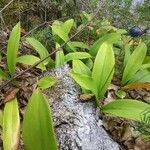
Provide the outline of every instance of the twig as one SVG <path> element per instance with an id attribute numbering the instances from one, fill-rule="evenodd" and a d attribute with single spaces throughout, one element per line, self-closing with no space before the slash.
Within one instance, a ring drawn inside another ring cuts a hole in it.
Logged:
<path id="1" fill-rule="evenodd" d="M 55 53 L 60 49 L 61 49 L 70 41 L 76 36 L 84 30 L 93 20 L 93 18 L 94 20 L 96 16 L 99 11 L 99 9 L 98 9 L 95 14 L 90 21 L 89 21 L 78 31 L 72 36 L 67 41 L 61 45 L 59 49 L 57 49 L 48 55 L 44 58 L 34 64 L 28 68 L 17 75 L 12 77 L 11 79 L 6 82 L 1 86 L 0 85 L 0 90 L 1 90 L 7 85 L 15 79 L 19 77 L 30 70 L 34 67 L 38 65 L 42 62 L 44 61 Z"/>
<path id="2" fill-rule="evenodd" d="M 14 0 L 11 0 L 10 2 L 3 7 L 0 11 L 1 14 Z"/>

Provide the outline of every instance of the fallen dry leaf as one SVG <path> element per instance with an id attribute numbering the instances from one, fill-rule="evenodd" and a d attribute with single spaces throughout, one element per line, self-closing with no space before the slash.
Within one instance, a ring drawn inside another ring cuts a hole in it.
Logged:
<path id="1" fill-rule="evenodd" d="M 138 89 L 148 89 L 146 90 L 150 89 L 150 83 L 133 83 L 129 84 L 121 88 L 124 90 Z"/>
<path id="2" fill-rule="evenodd" d="M 80 100 L 84 102 L 87 101 L 92 100 L 94 98 L 94 94 L 81 94 L 79 98 L 80 98 Z"/>
<path id="3" fill-rule="evenodd" d="M 12 91 L 9 91 L 6 93 L 4 101 L 5 103 L 11 100 L 16 97 L 17 92 L 18 94 L 19 89 L 17 88 L 13 89 L 10 90 Z"/>

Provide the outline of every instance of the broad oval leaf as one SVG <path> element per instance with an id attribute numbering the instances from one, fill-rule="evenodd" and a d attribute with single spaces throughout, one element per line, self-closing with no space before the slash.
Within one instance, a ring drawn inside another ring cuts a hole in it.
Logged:
<path id="1" fill-rule="evenodd" d="M 52 86 L 56 83 L 56 79 L 54 77 L 50 76 L 46 76 L 42 78 L 41 78 L 38 83 L 39 88 L 44 89 L 50 88 Z"/>
<path id="2" fill-rule="evenodd" d="M 114 43 L 121 39 L 121 34 L 115 33 L 111 33 L 104 35 L 104 36 L 99 38 L 90 48 L 89 51 L 92 56 L 96 56 L 97 53 L 100 47 L 104 42 L 113 43 Z"/>
<path id="3" fill-rule="evenodd" d="M 43 43 L 41 43 L 37 40 L 33 38 L 29 37 L 31 38 L 26 38 L 26 42 L 29 44 L 36 50 L 40 57 L 42 59 L 48 56 L 49 54 L 48 50 L 41 44 Z M 47 65 L 49 63 L 53 63 L 53 60 L 50 58 L 48 58 L 48 59 L 44 61 L 44 65 Z"/>
<path id="4" fill-rule="evenodd" d="M 62 26 L 63 26 L 63 30 L 64 30 L 66 34 L 69 34 L 70 31 L 73 26 L 74 22 L 74 20 L 72 19 L 68 19 L 70 20 L 65 21 Z"/>
<path id="5" fill-rule="evenodd" d="M 21 56 L 17 58 L 17 62 L 20 63 L 28 65 L 33 65 L 37 62 L 41 60 L 37 57 L 33 55 L 23 55 L 25 56 Z M 42 62 L 36 67 L 44 71 L 45 69 L 46 71 L 46 68 Z"/>
<path id="6" fill-rule="evenodd" d="M 128 83 L 128 84 L 133 83 L 140 82 L 138 83 L 143 83 L 150 82 L 150 71 L 146 70 L 139 70 L 130 80 Z"/>
<path id="7" fill-rule="evenodd" d="M 20 137 L 19 138 L 20 132 L 20 122 L 18 106 L 17 99 L 15 98 L 5 104 L 4 110 L 3 121 L 3 144 L 4 150 L 17 150 L 19 145 L 19 141 Z"/>
<path id="8" fill-rule="evenodd" d="M 149 108 L 150 110 L 150 105 L 146 103 L 135 100 L 129 99 L 125 99 L 121 100 L 115 100 L 107 104 L 102 107 L 102 112 L 112 114 L 110 115 L 122 117 L 133 120 L 137 121 L 141 121 L 141 113 L 147 109 Z"/>
<path id="9" fill-rule="evenodd" d="M 92 91 L 95 95 L 95 87 L 93 81 L 93 80 L 90 76 L 77 73 L 71 72 L 70 75 L 81 87 L 87 90 L 88 90 Z"/>
<path id="10" fill-rule="evenodd" d="M 69 37 L 67 31 L 66 33 L 63 27 L 63 24 L 58 22 L 58 20 L 56 23 L 54 22 L 51 27 L 52 28 L 52 32 L 57 35 L 65 42 L 67 42 L 67 44 L 72 51 L 76 51 L 76 50 L 72 43 L 71 42 L 70 40 L 69 42 Z"/>
<path id="11" fill-rule="evenodd" d="M 67 62 L 71 60 L 84 59 L 93 57 L 88 53 L 86 52 L 73 52 L 68 54 L 65 56 L 65 62 Z"/>
<path id="12" fill-rule="evenodd" d="M 56 139 L 53 126 L 53 123 L 51 110 L 49 106 L 48 101 L 45 97 L 41 92 L 40 90 L 35 90 L 37 91 L 34 91 L 30 99 L 25 112 L 23 122 L 23 139 L 25 146 L 26 149 L 29 150 L 58 150 L 57 145 Z"/>
<path id="13" fill-rule="evenodd" d="M 91 70 L 80 60 L 73 60 L 73 72 L 75 73 L 82 74 L 86 75 L 91 76 Z"/>
<path id="14" fill-rule="evenodd" d="M 113 74 L 115 61 L 113 49 L 111 44 L 105 42 L 105 43 L 102 44 L 96 56 L 93 69 L 92 72 L 92 78 L 97 88 L 97 94 L 96 96 L 97 100 L 98 100 L 103 97 L 111 81 Z"/>
<path id="15" fill-rule="evenodd" d="M 141 43 L 134 51 L 130 56 L 128 59 L 128 62 L 127 62 L 123 73 L 122 82 L 121 82 L 123 85 L 127 83 L 134 75 L 140 68 L 146 55 L 146 49 L 147 51 L 146 46 L 144 43 Z"/>
<path id="16" fill-rule="evenodd" d="M 12 31 L 9 38 L 7 46 L 7 65 L 10 73 L 13 74 L 15 72 L 16 62 L 17 55 L 19 46 L 20 36 L 20 22 L 16 24 L 12 30 Z"/>

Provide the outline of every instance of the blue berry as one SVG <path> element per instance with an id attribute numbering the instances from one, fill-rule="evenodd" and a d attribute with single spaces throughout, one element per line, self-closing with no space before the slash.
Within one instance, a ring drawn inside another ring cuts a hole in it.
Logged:
<path id="1" fill-rule="evenodd" d="M 135 26 L 133 27 L 129 30 L 129 34 L 133 37 L 136 37 L 142 35 L 142 30 L 138 27 Z"/>

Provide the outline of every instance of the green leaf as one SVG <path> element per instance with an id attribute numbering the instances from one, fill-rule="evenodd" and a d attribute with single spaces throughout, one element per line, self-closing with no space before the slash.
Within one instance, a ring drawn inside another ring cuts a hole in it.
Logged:
<path id="1" fill-rule="evenodd" d="M 93 92 L 95 95 L 95 90 L 96 92 L 95 87 L 93 83 L 93 79 L 89 76 L 76 73 L 72 72 L 71 71 L 70 75 L 81 87 L 87 90 L 89 90 Z"/>
<path id="2" fill-rule="evenodd" d="M 122 99 L 125 98 L 126 94 L 127 93 L 122 90 L 119 90 L 114 93 L 118 96 L 118 97 Z"/>
<path id="3" fill-rule="evenodd" d="M 7 46 L 7 65 L 10 73 L 13 74 L 15 73 L 16 61 L 18 51 L 20 38 L 20 22 L 16 24 L 12 30 L 12 31 L 10 35 Z"/>
<path id="4" fill-rule="evenodd" d="M 78 60 L 73 60 L 73 72 L 75 73 L 82 74 L 86 75 L 91 76 L 91 71 L 90 70 L 82 61 Z"/>
<path id="5" fill-rule="evenodd" d="M 0 68 L 0 81 L 1 79 L 5 80 L 9 80 L 10 79 L 9 75 Z"/>
<path id="6" fill-rule="evenodd" d="M 77 47 L 85 49 L 89 49 L 89 46 L 86 44 L 82 42 L 74 41 L 71 43 L 75 46 L 73 47 Z"/>
<path id="7" fill-rule="evenodd" d="M 19 143 L 20 126 L 20 122 L 18 106 L 17 99 L 15 98 L 5 104 L 4 110 L 3 121 L 3 144 L 4 150 L 13 150 L 18 149 Z"/>
<path id="8" fill-rule="evenodd" d="M 3 113 L 1 109 L 0 112 L 0 126 L 3 127 Z"/>
<path id="9" fill-rule="evenodd" d="M 145 64 L 149 64 L 150 62 L 150 56 L 146 56 L 143 62 Z"/>
<path id="10" fill-rule="evenodd" d="M 90 48 L 89 51 L 92 56 L 96 56 L 97 53 L 102 43 L 103 44 L 104 42 L 113 43 L 114 43 L 118 41 L 119 39 L 120 41 L 121 35 L 117 33 L 111 33 L 104 35 L 104 36 L 99 38 Z"/>
<path id="11" fill-rule="evenodd" d="M 140 69 L 141 69 L 141 70 L 150 68 L 150 63 L 148 64 L 143 64 Z"/>
<path id="12" fill-rule="evenodd" d="M 110 115 L 122 117 L 133 120 L 137 121 L 141 121 L 141 113 L 146 109 L 150 108 L 150 105 L 146 103 L 141 102 L 136 100 L 128 99 L 125 99 L 121 100 L 115 100 L 107 104 L 102 107 L 102 112 L 112 114 Z"/>
<path id="13" fill-rule="evenodd" d="M 63 24 L 57 23 L 54 22 L 51 27 L 52 28 L 52 32 L 59 36 L 64 42 L 67 42 L 67 44 L 72 51 L 76 51 L 76 50 L 72 43 L 71 42 L 70 40 L 69 42 L 69 38 L 68 33 L 66 33 L 62 25 Z"/>
<path id="14" fill-rule="evenodd" d="M 67 54 L 65 57 L 65 62 L 67 62 L 71 60 L 80 59 L 84 59 L 93 57 L 88 53 L 84 52 L 74 52 Z"/>
<path id="15" fill-rule="evenodd" d="M 37 62 L 41 60 L 37 57 L 32 55 L 23 55 L 25 56 L 21 56 L 17 58 L 17 62 L 20 63 L 28 65 L 33 65 Z M 46 68 L 43 63 L 41 63 L 36 67 L 44 71 L 45 69 L 46 71 Z"/>
<path id="16" fill-rule="evenodd" d="M 89 59 L 85 60 L 85 62 L 86 66 L 90 69 L 92 69 L 94 64 L 92 59 Z"/>
<path id="17" fill-rule="evenodd" d="M 131 83 L 140 82 L 138 83 L 143 83 L 150 82 L 150 71 L 146 70 L 141 70 L 139 71 L 130 79 L 128 83 L 130 84 Z"/>
<path id="18" fill-rule="evenodd" d="M 111 81 L 113 73 L 115 61 L 113 49 L 111 44 L 105 42 L 105 43 L 102 44 L 99 50 L 95 59 L 94 65 L 92 73 L 92 78 L 97 88 L 97 94 L 96 96 L 97 100 L 98 100 L 103 97 Z"/>
<path id="19" fill-rule="evenodd" d="M 74 20 L 72 19 L 67 20 L 66 22 L 64 22 L 62 26 L 63 26 L 63 29 L 66 34 L 70 34 L 69 33 L 74 23 Z"/>
<path id="20" fill-rule="evenodd" d="M 33 38 L 26 38 L 26 42 L 29 44 L 36 50 L 40 57 L 42 59 L 48 56 L 49 54 L 48 50 L 37 40 Z M 44 61 L 44 65 L 47 65 L 49 63 L 53 63 L 53 60 L 50 58 L 48 58 L 48 59 Z"/>
<path id="21" fill-rule="evenodd" d="M 124 66 L 125 67 L 131 54 L 130 47 L 131 46 L 127 43 L 125 46 L 125 50 L 124 63 L 123 62 Z"/>
<path id="22" fill-rule="evenodd" d="M 53 126 L 53 122 L 51 110 L 49 106 L 48 101 L 45 97 L 41 92 L 40 90 L 35 90 L 37 91 L 34 91 L 30 99 L 28 104 L 24 115 L 23 126 L 23 140 L 25 145 L 25 149 L 30 150 L 58 150 L 57 145 L 56 139 Z"/>
<path id="23" fill-rule="evenodd" d="M 50 76 L 46 76 L 44 77 L 39 80 L 38 85 L 41 89 L 45 89 L 49 88 L 55 84 L 56 83 L 56 79 L 54 77 Z"/>
<path id="24" fill-rule="evenodd" d="M 62 51 L 57 51 L 56 53 L 55 64 L 55 68 L 57 68 L 64 64 L 64 56 L 65 58 L 63 51 L 61 50 Z"/>
<path id="25" fill-rule="evenodd" d="M 130 56 L 124 70 L 122 80 L 121 84 L 122 83 L 124 85 L 129 81 L 140 68 L 144 59 L 146 55 L 146 45 L 143 43 L 141 43 L 134 51 Z"/>

